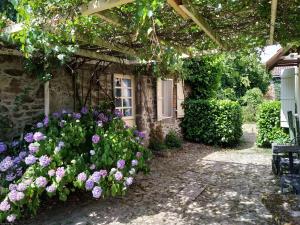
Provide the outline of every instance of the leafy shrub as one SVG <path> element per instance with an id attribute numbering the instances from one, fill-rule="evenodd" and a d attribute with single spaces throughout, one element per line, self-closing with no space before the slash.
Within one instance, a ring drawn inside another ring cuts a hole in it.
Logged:
<path id="1" fill-rule="evenodd" d="M 1 173 L 0 182 L 0 224 L 6 220 L 11 221 L 25 214 L 35 214 L 39 206 L 41 197 L 58 195 L 60 200 L 65 201 L 71 192 L 80 189 L 92 192 L 94 198 L 124 194 L 127 188 L 132 184 L 134 175 L 137 171 L 148 171 L 146 163 L 149 157 L 149 151 L 140 144 L 142 138 L 134 129 L 126 127 L 119 112 L 105 114 L 101 112 L 83 109 L 81 113 L 57 113 L 37 124 L 33 130 L 26 134 L 23 142 L 0 143 L 0 169 Z"/>
<path id="2" fill-rule="evenodd" d="M 194 58 L 186 60 L 183 65 L 184 71 L 186 77 L 186 81 L 190 86 L 192 91 L 190 95 L 191 98 L 199 98 L 204 99 L 211 98 L 216 96 L 216 92 L 220 84 L 220 77 L 221 75 L 220 68 L 217 60 L 213 60 L 208 56 L 198 58 Z"/>
<path id="3" fill-rule="evenodd" d="M 248 90 L 242 98 L 243 105 L 246 105 L 257 106 L 263 102 L 263 95 L 262 91 L 258 88 L 255 88 Z"/>
<path id="4" fill-rule="evenodd" d="M 258 111 L 258 119 L 257 117 L 258 130 L 257 145 L 260 147 L 270 147 L 273 142 L 283 143 L 284 141 L 285 143 L 289 141 L 289 135 L 285 133 L 283 129 L 280 126 L 280 115 L 281 103 L 278 101 L 269 101 L 261 104 Z"/>
<path id="5" fill-rule="evenodd" d="M 185 116 L 182 122 L 182 126 L 184 135 L 186 139 L 198 142 L 209 144 L 232 145 L 237 144 L 239 140 L 242 135 L 242 114 L 240 105 L 236 102 L 231 101 L 227 100 L 187 100 L 184 105 L 185 109 Z"/>
<path id="6" fill-rule="evenodd" d="M 218 94 L 218 99 L 229 100 L 236 101 L 237 99 L 236 95 L 233 88 L 224 88 L 226 89 L 221 89 Z"/>
<path id="7" fill-rule="evenodd" d="M 182 145 L 182 140 L 178 136 L 174 130 L 172 130 L 166 135 L 165 140 L 165 145 L 169 148 L 180 148 Z"/>
<path id="8" fill-rule="evenodd" d="M 263 101 L 263 94 L 259 88 L 254 88 L 249 90 L 248 90 L 245 95 L 241 98 L 241 104 L 243 105 L 242 109 L 243 111 L 243 116 L 244 122 L 256 122 L 258 107 Z"/>
<path id="9" fill-rule="evenodd" d="M 154 127 L 155 126 L 151 127 L 149 143 L 149 147 L 151 150 L 158 151 L 166 149 L 166 145 L 164 143 L 164 137 L 161 124 L 160 126 L 159 124 L 158 126 Z"/>

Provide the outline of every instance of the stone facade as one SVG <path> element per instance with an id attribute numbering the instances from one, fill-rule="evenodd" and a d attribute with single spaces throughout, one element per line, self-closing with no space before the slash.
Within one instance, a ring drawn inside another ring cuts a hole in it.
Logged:
<path id="1" fill-rule="evenodd" d="M 83 103 L 90 106 L 98 106 L 105 102 L 113 101 L 113 86 L 114 74 L 122 74 L 135 76 L 135 97 L 136 125 L 138 129 L 145 132 L 148 138 L 152 126 L 161 125 L 165 135 L 171 129 L 175 130 L 180 134 L 180 119 L 176 119 L 176 82 L 174 86 L 173 117 L 161 121 L 157 121 L 156 91 L 156 78 L 147 75 L 141 76 L 134 75 L 133 66 L 127 66 L 119 64 L 105 64 L 96 72 L 94 72 L 95 65 L 91 64 L 85 64 L 77 70 L 76 77 L 69 73 L 65 68 L 58 68 L 49 84 L 50 94 L 50 113 L 63 110 L 61 109 L 78 110 Z M 36 120 L 38 116 L 44 114 L 44 87 L 43 83 L 38 81 L 35 76 L 24 73 L 23 58 L 12 56 L 0 56 L 0 104 L 1 116 L 7 117 L 13 122 L 12 126 L 16 129 L 7 135 L 1 134 L 0 139 L 4 137 L 17 135 L 21 133 L 26 124 L 31 124 Z M 21 96 L 22 100 L 19 109 L 15 110 L 15 98 Z M 24 90 L 28 87 L 27 93 L 23 94 Z"/>
<path id="2" fill-rule="evenodd" d="M 0 139 L 7 138 L 18 135 L 24 129 L 25 125 L 30 124 L 43 112 L 44 104 L 44 90 L 42 82 L 38 81 L 33 75 L 26 74 L 24 71 L 23 59 L 21 57 L 9 56 L 0 56 Z"/>

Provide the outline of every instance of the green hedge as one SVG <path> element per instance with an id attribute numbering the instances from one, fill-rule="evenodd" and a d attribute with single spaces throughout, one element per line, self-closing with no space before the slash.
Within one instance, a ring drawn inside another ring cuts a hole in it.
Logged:
<path id="1" fill-rule="evenodd" d="M 242 111 L 240 105 L 236 102 L 228 100 L 187 100 L 184 105 L 185 109 L 185 116 L 182 122 L 182 127 L 184 135 L 186 139 L 207 144 L 230 145 L 234 145 L 238 143 L 240 138 L 242 135 Z"/>
<path id="2" fill-rule="evenodd" d="M 289 135 L 285 133 L 283 129 L 280 126 L 280 115 L 281 103 L 278 101 L 269 101 L 261 104 L 258 111 L 258 116 L 257 120 L 258 130 L 257 145 L 260 147 L 271 147 L 272 142 L 280 143 L 289 142 Z"/>

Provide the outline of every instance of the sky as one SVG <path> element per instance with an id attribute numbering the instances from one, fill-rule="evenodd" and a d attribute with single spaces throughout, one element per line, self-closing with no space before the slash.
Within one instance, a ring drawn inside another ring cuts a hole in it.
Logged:
<path id="1" fill-rule="evenodd" d="M 281 45 L 270 45 L 272 46 L 267 46 L 262 50 L 261 57 L 261 62 L 264 63 L 274 55 L 281 47 Z"/>

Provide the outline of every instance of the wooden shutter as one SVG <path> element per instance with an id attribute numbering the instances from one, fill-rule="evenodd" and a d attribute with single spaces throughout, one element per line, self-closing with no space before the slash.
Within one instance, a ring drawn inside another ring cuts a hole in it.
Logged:
<path id="1" fill-rule="evenodd" d="M 184 83 L 183 81 L 179 81 L 177 84 L 177 118 L 183 118 L 184 116 L 184 110 L 182 105 L 184 101 L 185 98 L 184 93 Z"/>
<path id="2" fill-rule="evenodd" d="M 157 80 L 157 120 L 160 121 L 163 119 L 163 113 L 162 115 L 163 105 L 163 100 L 162 85 L 162 81 L 159 77 Z"/>

